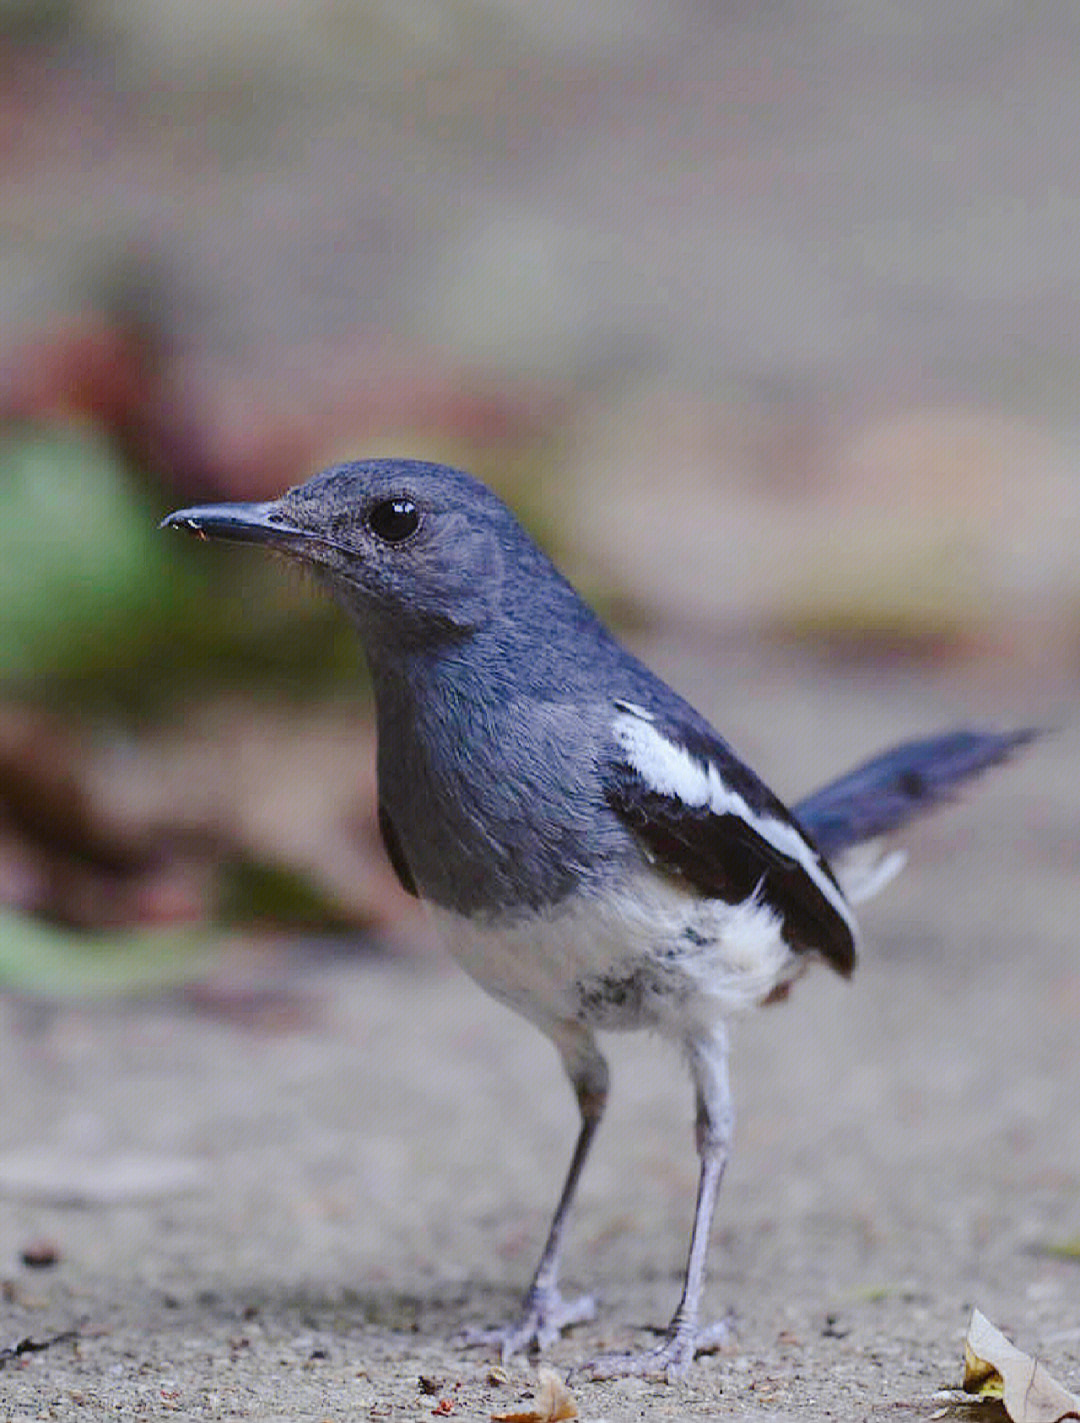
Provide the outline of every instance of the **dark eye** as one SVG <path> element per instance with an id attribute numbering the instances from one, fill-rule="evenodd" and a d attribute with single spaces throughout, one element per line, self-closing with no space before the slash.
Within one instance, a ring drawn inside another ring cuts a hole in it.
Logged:
<path id="1" fill-rule="evenodd" d="M 391 544 L 402 542 L 414 533 L 420 522 L 419 510 L 410 498 L 400 497 L 375 504 L 369 513 L 367 521 L 370 528 L 380 539 Z"/>

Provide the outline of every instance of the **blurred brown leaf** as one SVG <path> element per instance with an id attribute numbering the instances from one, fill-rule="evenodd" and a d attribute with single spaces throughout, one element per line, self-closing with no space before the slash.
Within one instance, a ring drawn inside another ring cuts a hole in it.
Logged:
<path id="1" fill-rule="evenodd" d="M 0 703 L 0 903 L 74 927 L 109 927 L 135 923 L 168 923 L 202 917 L 209 887 L 209 864 L 193 845 L 172 840 L 164 827 L 133 826 L 122 817 L 108 818 L 80 779 L 91 750 L 75 728 L 36 708 Z"/>
<path id="2" fill-rule="evenodd" d="M 376 819 L 373 732 L 354 707 L 282 709 L 239 695 L 191 710 L 183 721 L 128 737 L 96 738 L 83 728 L 33 708 L 0 704 L 0 903 L 75 928 L 101 928 L 192 920 L 388 929 L 414 921 L 416 906 L 398 887 L 382 851 Z"/>

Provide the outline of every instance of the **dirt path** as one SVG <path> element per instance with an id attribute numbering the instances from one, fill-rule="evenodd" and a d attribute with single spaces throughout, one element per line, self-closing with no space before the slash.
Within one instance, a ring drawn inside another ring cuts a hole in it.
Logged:
<path id="1" fill-rule="evenodd" d="M 191 1417 L 307 1420 L 487 1415 L 516 1407 L 532 1376 L 519 1360 L 500 1376 L 489 1358 L 452 1347 L 456 1330 L 506 1315 L 527 1279 L 572 1140 L 574 1109 L 549 1046 L 449 968 L 375 960 L 291 962 L 284 978 L 310 995 L 311 1022 L 285 1031 L 257 1031 L 168 1002 L 42 1012 L 0 1003 L 0 1279 L 0 1350 L 74 1331 L 77 1337 L 7 1360 L 0 1374 L 0 1418 Z M 1076 945 L 1077 735 L 1066 732 L 919 834 L 908 874 L 864 915 L 868 949 L 852 985 L 818 972 L 786 1004 L 743 1025 L 736 1038 L 737 1150 L 719 1208 L 710 1305 L 736 1311 L 739 1352 L 702 1360 L 681 1386 L 639 1381 L 574 1386 L 583 1418 L 925 1418 L 935 1389 L 958 1382 L 963 1329 L 975 1304 L 1075 1387 L 1080 1376 L 1080 1262 L 1049 1252 L 1080 1234 L 1080 965 Z M 598 1349 L 643 1341 L 642 1326 L 666 1320 L 676 1296 L 694 1183 L 689 1091 L 674 1053 L 642 1037 L 612 1041 L 614 1105 L 584 1185 L 569 1254 L 568 1283 L 599 1290 L 601 1317 L 551 1351 L 560 1369 Z M 752 728 L 755 697 L 777 708 L 771 724 L 741 738 L 780 745 L 778 784 L 788 788 L 801 746 L 819 742 L 822 774 L 898 731 L 956 722 L 961 704 L 1012 709 L 971 692 L 852 674 L 803 683 L 756 663 L 742 672 L 727 724 Z M 58 1206 L 43 1199 L 51 1173 L 67 1173 L 96 1204 Z M 44 1239 L 60 1251 L 51 1269 L 22 1265 L 20 1252 Z M 107 1191 L 129 1191 L 129 1203 L 101 1204 Z M 21 1200 L 11 1184 L 20 1169 L 29 1183 Z"/>

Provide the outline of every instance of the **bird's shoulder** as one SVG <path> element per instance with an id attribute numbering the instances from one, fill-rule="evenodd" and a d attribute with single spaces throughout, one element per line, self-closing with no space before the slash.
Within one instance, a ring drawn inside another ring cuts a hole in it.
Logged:
<path id="1" fill-rule="evenodd" d="M 845 975 L 854 967 L 857 933 L 853 917 L 828 863 L 783 803 L 703 718 L 664 689 L 660 696 L 615 698 L 610 701 L 606 741 L 599 768 L 606 803 L 638 841 L 646 856 L 662 871 L 680 878 L 702 895 L 736 904 L 755 898 L 782 919 L 784 937 L 794 950 L 817 952 Z"/>

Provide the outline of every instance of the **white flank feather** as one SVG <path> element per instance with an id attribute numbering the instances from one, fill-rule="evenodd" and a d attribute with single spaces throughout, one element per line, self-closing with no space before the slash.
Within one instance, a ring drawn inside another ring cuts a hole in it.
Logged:
<path id="1" fill-rule="evenodd" d="M 900 849 L 886 850 L 881 840 L 873 840 L 852 847 L 833 860 L 833 869 L 848 901 L 852 904 L 859 904 L 875 895 L 902 871 L 907 861 L 907 853 Z"/>

